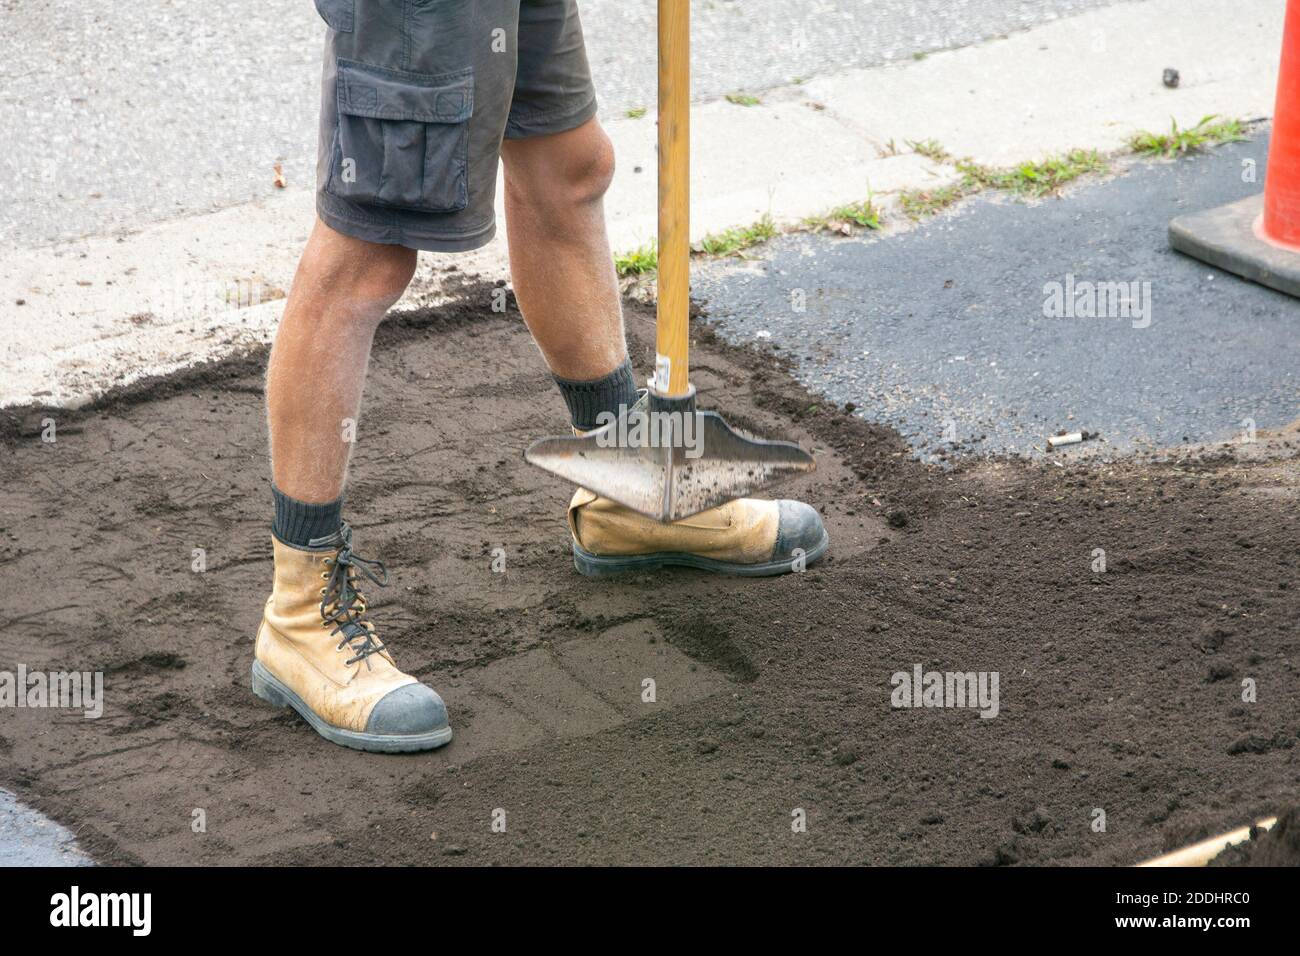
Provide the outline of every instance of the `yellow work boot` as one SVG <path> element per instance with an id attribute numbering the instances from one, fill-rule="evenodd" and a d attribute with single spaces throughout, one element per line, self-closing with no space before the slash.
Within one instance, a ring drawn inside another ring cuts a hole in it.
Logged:
<path id="1" fill-rule="evenodd" d="M 570 502 L 568 513 L 576 569 L 590 577 L 676 565 L 748 576 L 778 575 L 802 569 L 820 558 L 828 548 L 829 537 L 816 510 L 805 503 L 789 500 L 738 499 L 673 523 L 662 523 L 580 487 Z"/>
<path id="2" fill-rule="evenodd" d="M 800 570 L 819 559 L 829 547 L 829 537 L 817 511 L 806 503 L 790 500 L 737 499 L 673 523 L 662 523 L 580 487 L 570 502 L 568 513 L 576 569 L 585 575 L 598 576 L 677 565 L 718 572 L 752 576 L 772 576 Z M 643 390 L 632 412 L 645 411 L 648 399 Z M 574 428 L 575 435 L 591 434 Z"/>
<path id="3" fill-rule="evenodd" d="M 669 564 L 747 576 L 772 576 L 801 570 L 822 557 L 829 545 L 829 537 L 817 511 L 803 502 L 782 499 L 776 501 L 741 498 L 672 523 L 663 523 L 580 487 L 569 503 L 568 517 L 576 569 L 584 575 L 597 576 L 658 569 Z M 649 398 L 643 389 L 629 412 L 635 414 L 647 411 Z M 594 433 L 573 427 L 575 436 Z"/>
<path id="4" fill-rule="evenodd" d="M 381 563 L 360 557 L 352 551 L 350 528 L 345 524 L 331 537 L 312 540 L 310 549 L 299 549 L 274 538 L 275 583 L 257 635 L 252 673 L 252 690 L 257 696 L 277 706 L 292 706 L 320 735 L 337 744 L 372 752 L 401 752 L 433 749 L 451 741 L 452 733 L 444 703 L 434 691 L 398 669 L 368 617 L 366 599 L 358 588 L 358 574 L 383 587 L 389 578 Z"/>

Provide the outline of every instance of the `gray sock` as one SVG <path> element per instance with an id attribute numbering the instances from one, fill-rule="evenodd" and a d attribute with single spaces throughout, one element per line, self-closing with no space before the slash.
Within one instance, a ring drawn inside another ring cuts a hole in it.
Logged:
<path id="1" fill-rule="evenodd" d="M 272 529 L 274 536 L 287 544 L 300 548 L 307 548 L 313 539 L 326 537 L 338 531 L 342 523 L 342 497 L 332 502 L 318 504 L 299 501 L 284 494 L 272 482 L 272 490 L 275 514 Z"/>
<path id="2" fill-rule="evenodd" d="M 598 416 L 603 412 L 619 413 L 620 406 L 633 407 L 638 397 L 630 360 L 626 360 L 606 377 L 590 381 L 575 381 L 553 376 L 568 407 L 573 426 L 580 430 L 591 430 L 598 426 Z"/>

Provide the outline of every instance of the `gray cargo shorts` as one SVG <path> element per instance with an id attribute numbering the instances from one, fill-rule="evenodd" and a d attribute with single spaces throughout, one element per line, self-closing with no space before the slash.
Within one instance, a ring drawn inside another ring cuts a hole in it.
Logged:
<path id="1" fill-rule="evenodd" d="M 434 251 L 465 251 L 485 245 L 495 234 L 494 198 L 501 140 L 557 133 L 580 126 L 595 115 L 596 105 L 576 0 L 313 0 L 328 27 L 323 74 L 317 173 L 317 213 L 329 227 L 360 240 Z"/>

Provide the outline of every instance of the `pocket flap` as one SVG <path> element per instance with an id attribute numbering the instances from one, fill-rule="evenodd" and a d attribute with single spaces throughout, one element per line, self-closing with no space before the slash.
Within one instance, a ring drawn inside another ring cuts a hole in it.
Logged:
<path id="1" fill-rule="evenodd" d="M 434 123 L 459 123 L 469 120 L 473 109 L 473 69 L 468 69 L 448 74 L 432 75 L 387 69 L 340 59 L 337 70 L 338 109 L 343 114 L 389 120 Z"/>

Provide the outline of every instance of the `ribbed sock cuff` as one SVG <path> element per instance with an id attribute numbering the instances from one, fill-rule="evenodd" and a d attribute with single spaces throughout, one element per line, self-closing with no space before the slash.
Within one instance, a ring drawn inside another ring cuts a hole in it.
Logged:
<path id="1" fill-rule="evenodd" d="M 275 514 L 272 529 L 274 535 L 286 544 L 301 548 L 307 548 L 312 540 L 333 535 L 341 526 L 343 497 L 328 503 L 306 503 L 287 496 L 272 484 L 272 490 Z"/>
<path id="2" fill-rule="evenodd" d="M 638 397 L 630 360 L 626 360 L 606 377 L 590 381 L 573 381 L 553 376 L 568 407 L 573 426 L 580 430 L 590 430 L 597 427 L 599 415 L 603 412 L 619 413 L 620 406 L 633 407 Z"/>

